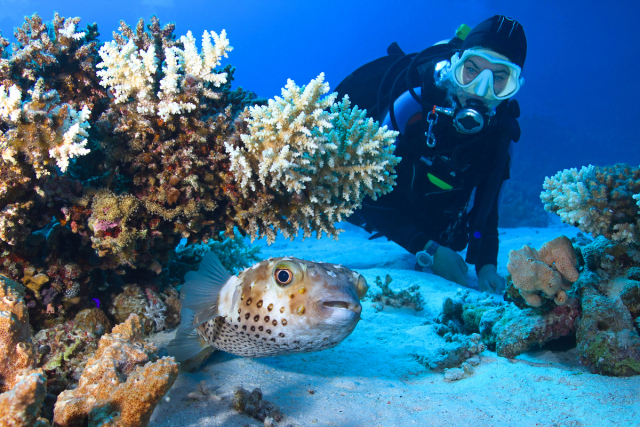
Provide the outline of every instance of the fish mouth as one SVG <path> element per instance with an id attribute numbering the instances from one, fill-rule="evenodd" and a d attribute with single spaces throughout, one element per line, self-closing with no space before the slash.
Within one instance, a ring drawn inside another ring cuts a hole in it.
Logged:
<path id="1" fill-rule="evenodd" d="M 357 301 L 350 301 L 339 299 L 333 299 L 329 300 L 323 300 L 319 305 L 320 310 L 328 314 L 344 313 L 345 315 L 348 312 L 352 313 L 358 316 L 361 314 L 362 308 L 361 304 Z"/>

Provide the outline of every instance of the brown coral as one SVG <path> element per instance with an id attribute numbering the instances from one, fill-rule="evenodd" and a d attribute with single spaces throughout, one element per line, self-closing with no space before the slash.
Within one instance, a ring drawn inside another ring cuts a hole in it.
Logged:
<path id="1" fill-rule="evenodd" d="M 33 347 L 30 341 L 29 318 L 26 306 L 22 297 L 24 291 L 20 289 L 20 285 L 2 277 L 0 285 L 0 392 L 9 391 L 19 380 L 19 375 L 25 374 L 35 367 L 35 355 Z"/>
<path id="2" fill-rule="evenodd" d="M 125 323 L 115 326 L 112 333 L 102 337 L 96 354 L 88 362 L 77 389 L 65 391 L 59 395 L 55 406 L 54 425 L 61 426 L 76 426 L 108 421 L 114 425 L 131 427 L 146 426 L 157 403 L 171 387 L 178 374 L 178 366 L 172 357 L 164 357 L 159 360 L 155 354 L 156 347 L 143 341 L 143 333 L 138 316 L 132 314 Z"/>
<path id="3" fill-rule="evenodd" d="M 571 283 L 575 282 L 579 276 L 575 266 L 577 261 L 575 252 L 571 243 L 566 236 L 561 236 L 544 244 L 540 251 L 525 245 L 518 251 L 510 250 L 509 255 L 509 260 L 507 268 L 512 277 L 513 285 L 518 290 L 529 306 L 538 307 L 542 305 L 541 293 L 548 298 L 553 298 L 557 305 L 564 305 L 568 299 L 565 291 L 571 289 Z"/>
<path id="4" fill-rule="evenodd" d="M 46 378 L 40 369 L 20 378 L 12 389 L 4 393 L 0 394 L 0 426 L 5 427 L 45 427 L 50 425 L 46 420 L 39 418 L 40 408 L 46 396 Z"/>

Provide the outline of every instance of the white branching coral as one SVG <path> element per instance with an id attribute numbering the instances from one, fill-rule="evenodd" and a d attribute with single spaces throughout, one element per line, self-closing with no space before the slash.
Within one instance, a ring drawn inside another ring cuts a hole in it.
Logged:
<path id="1" fill-rule="evenodd" d="M 109 87 L 113 92 L 116 104 L 128 101 L 129 97 L 135 96 L 138 101 L 143 103 L 149 99 L 153 91 L 154 78 L 157 68 L 157 59 L 154 45 L 150 45 L 146 51 L 139 50 L 132 39 L 123 46 L 119 46 L 115 41 L 105 43 L 99 50 L 99 54 L 103 61 L 95 66 L 100 69 L 96 73 L 101 79 L 100 84 L 104 87 Z"/>
<path id="2" fill-rule="evenodd" d="M 22 95 L 20 89 L 16 85 L 12 85 L 9 89 L 8 94 L 5 89 L 4 85 L 0 85 L 0 119 L 9 120 L 15 123 L 20 118 L 21 112 L 21 101 Z"/>
<path id="3" fill-rule="evenodd" d="M 133 96 L 137 103 L 137 112 L 149 116 L 157 114 L 162 120 L 168 120 L 170 116 L 192 111 L 197 107 L 194 103 L 180 98 L 187 77 L 193 81 L 207 82 L 217 87 L 227 83 L 227 73 L 214 71 L 220 65 L 222 57 L 228 57 L 227 53 L 233 49 L 230 45 L 224 29 L 220 34 L 205 31 L 202 38 L 202 53 L 198 53 L 195 40 L 190 31 L 179 39 L 183 47 L 173 46 L 164 48 L 164 60 L 161 68 L 162 76 L 158 83 L 160 89 L 155 95 L 153 91 L 158 77 L 157 70 L 159 59 L 154 47 L 151 43 L 146 50 L 139 49 L 132 39 L 123 45 L 118 45 L 115 41 L 107 43 L 98 51 L 103 61 L 96 66 L 101 69 L 96 74 L 101 78 L 100 85 L 112 89 L 116 103 L 125 103 Z"/>
<path id="4" fill-rule="evenodd" d="M 67 108 L 69 112 L 64 122 L 62 129 L 62 144 L 55 147 L 49 150 L 49 155 L 56 160 L 58 166 L 62 172 L 65 172 L 69 165 L 69 159 L 87 154 L 91 151 L 86 148 L 88 134 L 87 130 L 90 126 L 88 121 L 90 117 L 91 113 L 88 107 L 84 106 L 82 110 L 78 113 L 66 104 L 63 108 Z"/>
<path id="5" fill-rule="evenodd" d="M 636 203 L 640 189 L 640 168 L 632 168 L 624 163 L 612 166 L 600 167 L 591 165 L 582 167 L 579 171 L 575 168 L 565 170 L 545 179 L 541 198 L 547 211 L 557 213 L 563 222 L 578 226 L 582 231 L 590 233 L 595 237 L 602 236 L 615 241 L 637 244 L 639 240 L 640 214 Z"/>
<path id="6" fill-rule="evenodd" d="M 293 215 L 292 225 L 293 231 L 303 230 L 305 237 L 311 236 L 311 230 L 316 230 L 319 238 L 322 232 L 335 236 L 339 232 L 332 225 L 353 213 L 367 194 L 373 198 L 390 191 L 395 183 L 395 165 L 401 160 L 393 155 L 396 132 L 379 127 L 378 123 L 366 117 L 366 111 L 351 107 L 347 96 L 340 102 L 335 102 L 336 94 L 329 94 L 329 86 L 324 81 L 324 73 L 304 87 L 299 87 L 290 79 L 280 97 L 270 100 L 266 106 L 254 106 L 249 109 L 248 134 L 241 135 L 242 146 L 224 143 L 231 162 L 230 168 L 242 193 L 269 191 L 291 197 L 290 210 L 296 210 L 294 201 L 298 201 L 299 215 Z M 284 235 L 291 238 L 294 234 L 283 229 Z"/>
<path id="7" fill-rule="evenodd" d="M 9 90 L 9 95 L 0 85 L 0 120 L 4 121 L 7 130 L 0 133 L 0 158 L 5 162 L 13 165 L 17 164 L 16 155 L 21 151 L 26 155 L 34 169 L 37 177 L 49 175 L 48 165 L 51 159 L 55 160 L 61 171 L 66 172 L 70 159 L 84 155 L 91 151 L 86 147 L 91 110 L 85 105 L 79 113 L 69 104 L 61 103 L 58 94 L 55 90 L 46 91 L 44 81 L 41 77 L 28 92 L 31 98 L 21 103 L 22 93 L 14 84 Z"/>

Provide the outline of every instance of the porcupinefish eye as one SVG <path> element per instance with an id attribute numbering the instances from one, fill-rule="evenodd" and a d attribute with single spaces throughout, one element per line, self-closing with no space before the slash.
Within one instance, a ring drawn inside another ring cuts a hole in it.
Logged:
<path id="1" fill-rule="evenodd" d="M 293 273 L 288 269 L 276 269 L 274 275 L 276 282 L 280 285 L 284 286 L 290 284 L 293 279 Z"/>
<path id="2" fill-rule="evenodd" d="M 272 276 L 275 284 L 281 287 L 289 286 L 295 282 L 300 283 L 304 278 L 304 270 L 298 263 L 291 260 L 282 260 L 275 265 Z"/>

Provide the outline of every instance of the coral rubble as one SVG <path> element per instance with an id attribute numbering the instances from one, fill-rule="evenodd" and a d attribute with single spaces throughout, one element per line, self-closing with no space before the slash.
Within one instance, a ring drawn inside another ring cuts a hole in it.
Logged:
<path id="1" fill-rule="evenodd" d="M 376 309 L 381 310 L 386 306 L 398 308 L 403 306 L 407 306 L 417 311 L 422 311 L 424 302 L 419 290 L 419 285 L 414 285 L 395 293 L 389 286 L 392 281 L 392 277 L 386 274 L 385 283 L 383 283 L 380 277 L 376 276 L 375 282 L 381 289 L 382 293 L 376 293 L 371 296 L 371 301 L 378 304 Z"/>
<path id="2" fill-rule="evenodd" d="M 250 393 L 242 387 L 240 386 L 234 390 L 233 408 L 240 413 L 244 413 L 255 419 L 271 424 L 275 421 L 278 422 L 282 420 L 283 416 L 280 410 L 272 403 L 263 399 L 263 395 L 260 388 L 256 388 Z"/>
<path id="3" fill-rule="evenodd" d="M 111 334 L 104 335 L 94 356 L 88 361 L 77 388 L 61 392 L 55 405 L 54 424 L 60 426 L 90 425 L 108 423 L 123 426 L 145 426 L 158 402 L 171 387 L 178 374 L 178 365 L 171 357 L 158 358 L 155 353 L 157 349 L 143 340 L 143 331 L 138 317 L 133 313 L 125 323 L 115 326 Z"/>

